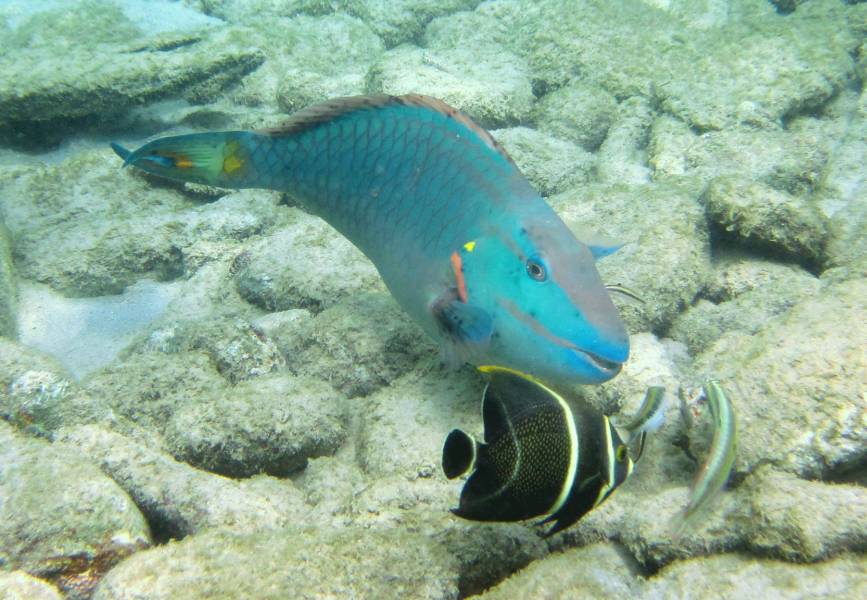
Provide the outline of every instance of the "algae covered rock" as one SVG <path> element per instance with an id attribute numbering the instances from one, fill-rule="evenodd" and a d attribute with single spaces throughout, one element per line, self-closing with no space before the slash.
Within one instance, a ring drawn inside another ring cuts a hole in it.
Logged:
<path id="1" fill-rule="evenodd" d="M 148 524 L 126 493 L 92 464 L 77 458 L 66 449 L 17 434 L 8 424 L 0 422 L 0 563 L 52 581 L 73 598 L 86 597 L 103 574 L 124 557 L 151 544 L 151 538 Z"/>
<path id="2" fill-rule="evenodd" d="M 390 599 L 414 598 L 427 599 L 455 598 L 457 591 L 458 568 L 455 559 L 443 547 L 424 535 L 399 528 L 383 530 L 347 527 L 335 530 L 293 528 L 253 533 L 241 533 L 222 530 L 207 532 L 182 541 L 139 553 L 112 571 L 96 591 L 93 600 L 103 600 L 145 597 L 154 600 L 184 597 L 190 600 L 218 597 L 244 597 L 269 598 L 343 596 Z"/>
<path id="3" fill-rule="evenodd" d="M 599 261 L 597 265 L 605 283 L 626 285 L 645 300 L 644 305 L 626 298 L 619 308 L 630 332 L 664 329 L 684 305 L 689 304 L 706 283 L 710 273 L 709 237 L 703 211 L 697 201 L 697 191 L 690 185 L 646 184 L 642 185 L 599 185 L 578 187 L 551 198 L 551 204 L 579 239 L 601 235 L 616 244 L 626 244 L 614 254 Z"/>
<path id="4" fill-rule="evenodd" d="M 171 353 L 152 352 L 139 354 L 109 366 L 88 378 L 82 385 L 88 394 L 103 402 L 119 415 L 151 431 L 162 431 L 176 410 L 187 402 L 188 398 L 213 398 L 225 390 L 226 382 L 207 355 L 201 352 L 183 352 Z"/>
<path id="5" fill-rule="evenodd" d="M 369 92 L 397 95 L 419 93 L 439 98 L 468 115 L 482 126 L 488 128 L 512 126 L 524 121 L 529 116 L 534 98 L 529 71 L 523 61 L 518 56 L 510 56 L 507 50 L 501 47 L 488 45 L 475 52 L 468 52 L 462 49 L 427 50 L 405 45 L 388 51 L 370 73 Z"/>
<path id="6" fill-rule="evenodd" d="M 298 332 L 295 342 L 298 346 L 287 359 L 289 368 L 294 372 L 326 381 L 349 397 L 368 395 L 414 369 L 422 358 L 437 354 L 436 346 L 399 306 L 390 295 L 379 293 L 348 297 L 320 313 Z"/>
<path id="7" fill-rule="evenodd" d="M 700 356 L 696 368 L 701 373 L 719 380 L 735 407 L 741 433 L 736 470 L 749 471 L 759 464 L 769 461 L 781 468 L 808 478 L 828 477 L 863 460 L 867 451 L 867 420 L 863 395 L 867 372 L 863 343 L 867 336 L 867 323 L 864 319 L 867 280 L 853 280 L 828 286 L 819 293 L 802 300 L 787 312 L 769 321 L 763 329 L 752 335 L 732 333 L 723 337 Z"/>
<path id="8" fill-rule="evenodd" d="M 689 68 L 671 70 L 665 82 L 659 81 L 656 91 L 665 110 L 681 118 L 698 130 L 720 130 L 739 123 L 773 127 L 790 114 L 808 111 L 819 106 L 843 88 L 854 67 L 850 54 L 858 39 L 846 25 L 844 9 L 839 3 L 818 3 L 815 11 L 800 11 L 785 20 L 773 15 L 736 22 L 711 30 L 683 44 L 684 54 L 692 59 Z M 826 40 L 824 44 L 814 44 L 816 37 Z"/>
<path id="9" fill-rule="evenodd" d="M 17 286 L 11 252 L 11 243 L 8 229 L 0 222 L 0 335 L 7 337 L 15 337 L 17 333 Z"/>
<path id="10" fill-rule="evenodd" d="M 712 181 L 703 197 L 708 216 L 725 234 L 732 237 L 745 246 L 768 250 L 810 265 L 821 263 L 824 257 L 827 238 L 827 222 L 814 205 L 805 200 L 774 189 L 761 183 L 745 181 L 734 177 L 720 177 Z"/>
<path id="11" fill-rule="evenodd" d="M 159 538 L 181 538 L 215 527 L 233 527 L 243 531 L 280 528 L 301 520 L 307 511 L 303 498 L 290 481 L 263 476 L 239 481 L 202 471 L 175 460 L 154 443 L 153 438 L 138 432 L 133 436 L 127 436 L 96 425 L 63 428 L 58 436 L 57 445 L 71 452 L 82 453 L 122 487 L 145 515 Z"/>
<path id="12" fill-rule="evenodd" d="M 109 407 L 104 405 L 96 398 L 84 391 L 67 371 L 53 359 L 31 348 L 5 338 L 0 338 L 0 416 L 15 426 L 35 435 L 48 436 L 64 425 L 101 421 L 112 422 L 115 418 Z"/>
<path id="13" fill-rule="evenodd" d="M 701 353 L 726 333 L 737 331 L 748 335 L 759 331 L 769 319 L 786 311 L 802 299 L 818 292 L 822 286 L 820 280 L 802 269 L 766 260 L 735 256 L 724 260 L 715 266 L 715 277 L 710 282 L 701 299 L 675 318 L 667 335 L 686 344 L 694 355 Z"/>
<path id="14" fill-rule="evenodd" d="M 765 465 L 744 482 L 744 492 L 749 495 L 749 501 L 736 509 L 748 515 L 750 526 L 744 528 L 744 537 L 751 549 L 760 554 L 795 562 L 823 560 L 846 551 L 862 551 L 867 545 L 867 492 L 862 485 L 835 484 L 804 480 Z"/>
<path id="15" fill-rule="evenodd" d="M 64 48 L 62 44 L 32 45 L 4 54 L 0 67 L 6 75 L 0 85 L 0 123 L 7 124 L 24 121 L 39 121 L 116 113 L 141 103 L 174 97 L 185 96 L 196 99 L 209 98 L 257 67 L 264 59 L 259 52 L 240 43 L 244 32 L 227 28 L 217 31 L 167 34 L 161 38 L 130 36 L 116 38 L 116 43 L 89 47 L 75 43 Z M 46 21 L 46 33 L 51 31 L 51 22 Z M 97 3 L 92 3 L 100 12 L 104 9 Z M 127 22 L 127 29 L 135 30 L 131 23 Z"/>
<path id="16" fill-rule="evenodd" d="M 827 135 L 813 128 L 786 131 L 781 129 L 729 128 L 719 131 L 711 131 L 698 135 L 684 122 L 663 114 L 655 118 L 649 133 L 648 148 L 648 162 L 652 168 L 655 179 L 683 175 L 696 177 L 707 183 L 720 176 L 732 176 L 744 181 L 756 181 L 796 196 L 809 194 L 822 179 L 832 145 Z"/>
<path id="17" fill-rule="evenodd" d="M 158 280 L 174 279 L 201 265 L 201 261 L 188 261 L 188 256 L 197 254 L 197 247 L 206 242 L 216 242 L 209 247 L 212 255 L 226 252 L 243 240 L 277 223 L 275 194 L 239 192 L 219 201 L 202 205 L 197 199 L 128 172 L 120 171 L 117 157 L 104 150 L 77 154 L 62 163 L 30 169 L 11 184 L 0 188 L 0 200 L 6 223 L 13 235 L 13 254 L 20 276 L 49 284 L 52 288 L 72 296 L 95 296 L 119 293 L 145 275 Z"/>
<path id="18" fill-rule="evenodd" d="M 261 473 L 283 476 L 304 468 L 309 458 L 333 454 L 346 438 L 341 396 L 326 384 L 315 380 L 277 375 L 258 378 L 240 383 L 218 397 L 188 402 L 175 411 L 164 432 L 166 443 L 175 457 L 206 470 L 234 477 L 243 477 Z"/>
<path id="19" fill-rule="evenodd" d="M 612 95 L 603 89 L 580 81 L 575 81 L 544 96 L 537 104 L 534 110 L 534 122 L 540 130 L 574 142 L 589 151 L 594 151 L 601 145 L 617 115 L 617 101 Z"/>
<path id="20" fill-rule="evenodd" d="M 591 180 L 595 164 L 593 155 L 571 142 L 525 127 L 513 127 L 504 129 L 493 130 L 491 134 L 505 149 L 529 181 L 542 196 L 549 196 L 566 190 Z"/>
<path id="21" fill-rule="evenodd" d="M 368 24 L 345 13 L 330 14 L 321 16 L 293 15 L 285 7 L 273 9 L 278 14 L 270 15 L 265 11 L 249 14 L 240 19 L 246 26 L 248 43 L 260 48 L 265 58 L 263 64 L 227 93 L 230 97 L 249 108 L 260 107 L 286 113 L 290 113 L 314 103 L 335 97 L 356 95 L 364 92 L 368 70 L 380 57 L 386 48 Z"/>
<path id="22" fill-rule="evenodd" d="M 427 23 L 433 18 L 456 11 L 474 8 L 479 0 L 357 0 L 302 0 L 298 3 L 300 9 L 311 14 L 326 14 L 332 12 L 347 12 L 363 20 L 370 25 L 389 47 L 410 41 L 420 34 Z"/>
<path id="23" fill-rule="evenodd" d="M 14 571 L 10 572 L 0 572 L 0 596 L 8 600 L 62 600 L 62 597 L 56 587 L 41 579 L 33 577 L 22 571 Z"/>
<path id="24" fill-rule="evenodd" d="M 632 573 L 633 569 L 631 562 L 615 545 L 600 543 L 552 554 L 542 560 L 535 562 L 477 597 L 481 600 L 505 600 L 515 598 L 640 597 L 641 580 Z"/>
<path id="25" fill-rule="evenodd" d="M 649 102 L 641 97 L 632 97 L 619 104 L 617 116 L 608 131 L 607 136 L 599 149 L 597 167 L 598 176 L 600 181 L 612 183 L 645 183 L 650 181 L 650 170 L 647 165 L 646 149 L 648 134 L 653 118 L 653 113 Z"/>
<path id="26" fill-rule="evenodd" d="M 442 443 L 451 429 L 466 426 L 470 432 L 478 429 L 479 413 L 482 389 L 479 377 L 464 371 L 456 372 L 447 377 L 435 366 L 428 364 L 423 373 L 411 372 L 364 399 L 366 407 L 361 416 L 357 453 L 359 463 L 367 474 L 375 476 L 398 474 L 407 477 L 422 475 L 439 480 Z"/>
<path id="27" fill-rule="evenodd" d="M 365 291 L 380 290 L 383 286 L 375 267 L 359 250 L 321 219 L 295 211 L 295 222 L 271 235 L 249 245 L 236 261 L 235 283 L 241 296 L 256 306 L 271 311 L 280 311 L 296 308 L 304 308 L 318 312 L 352 295 Z"/>
<path id="28" fill-rule="evenodd" d="M 745 554 L 722 554 L 674 563 L 661 571 L 648 581 L 643 598 L 655 599 L 686 597 L 699 593 L 716 598 L 752 597 L 758 593 L 764 596 L 788 600 L 827 595 L 843 598 L 860 598 L 867 594 L 867 584 L 863 575 L 866 564 L 861 555 L 844 556 L 827 562 L 810 565 L 794 564 L 779 561 L 758 559 Z"/>
<path id="29" fill-rule="evenodd" d="M 168 354 L 203 353 L 210 359 L 211 368 L 215 368 L 224 379 L 233 384 L 281 370 L 285 362 L 274 342 L 245 318 L 235 317 L 173 321 L 168 319 L 153 329 L 148 336 L 130 348 L 128 352 L 146 355 L 154 352 Z"/>

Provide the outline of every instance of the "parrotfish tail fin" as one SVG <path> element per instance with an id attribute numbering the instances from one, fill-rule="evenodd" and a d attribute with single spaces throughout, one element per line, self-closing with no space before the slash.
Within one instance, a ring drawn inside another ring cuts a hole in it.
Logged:
<path id="1" fill-rule="evenodd" d="M 452 479 L 465 475 L 474 469 L 478 452 L 478 442 L 460 429 L 455 429 L 450 432 L 445 441 L 443 449 L 442 460 L 443 471 L 448 479 Z"/>
<path id="2" fill-rule="evenodd" d="M 250 162 L 251 132 L 236 131 L 199 133 L 165 137 L 154 140 L 131 152 L 117 143 L 112 143 L 111 147 L 124 161 L 124 166 L 131 165 L 153 174 L 176 180 L 230 188 L 249 187 L 255 171 Z"/>

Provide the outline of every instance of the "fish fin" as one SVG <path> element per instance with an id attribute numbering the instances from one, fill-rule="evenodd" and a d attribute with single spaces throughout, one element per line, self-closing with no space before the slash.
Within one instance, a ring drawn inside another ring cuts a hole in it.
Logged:
<path id="1" fill-rule="evenodd" d="M 118 143 L 114 142 L 110 142 L 110 146 L 112 149 L 124 162 L 123 166 L 126 166 L 128 163 L 128 159 L 132 152 L 124 147 Z"/>
<path id="2" fill-rule="evenodd" d="M 493 440 L 509 430 L 509 421 L 513 423 L 517 420 L 540 410 L 553 409 L 560 412 L 561 408 L 555 396 L 555 392 L 531 376 L 507 368 L 484 366 L 480 370 L 491 375 L 491 379 L 484 392 L 482 404 L 482 410 L 486 441 Z"/>
<path id="3" fill-rule="evenodd" d="M 475 439 L 461 430 L 455 428 L 448 435 L 444 443 L 442 454 L 442 466 L 447 479 L 453 479 L 463 475 L 475 469 L 478 445 Z"/>
<path id="4" fill-rule="evenodd" d="M 430 309 L 442 332 L 458 346 L 465 345 L 485 345 L 489 343 L 493 330 L 493 323 L 490 314 L 484 310 L 462 301 L 459 292 L 456 288 L 449 288 L 433 302 Z"/>
<path id="5" fill-rule="evenodd" d="M 245 132 L 209 132 L 165 137 L 156 139 L 131 152 L 116 143 L 111 144 L 112 149 L 124 160 L 124 166 L 131 165 L 153 174 L 176 180 L 225 187 L 238 187 L 238 182 L 242 181 L 249 168 L 249 159 L 243 137 L 251 135 Z"/>
<path id="6" fill-rule="evenodd" d="M 438 99 L 420 94 L 410 94 L 399 96 L 375 94 L 371 95 L 335 98 L 297 111 L 284 123 L 276 127 L 259 130 L 259 133 L 270 136 L 281 136 L 290 135 L 307 130 L 323 123 L 331 121 L 358 111 L 392 107 L 398 108 L 402 107 L 428 110 L 461 124 L 476 136 L 487 146 L 502 157 L 517 169 L 513 160 L 498 142 L 483 128 L 455 108 Z"/>
<path id="7" fill-rule="evenodd" d="M 489 443 L 509 433 L 511 427 L 509 423 L 510 416 L 505 405 L 495 394 L 491 393 L 491 386 L 489 382 L 485 389 L 482 400 L 482 415 L 484 427 L 484 436 L 485 442 Z"/>
<path id="8" fill-rule="evenodd" d="M 612 255 L 626 244 L 619 242 L 593 231 L 586 230 L 579 226 L 571 226 L 570 229 L 578 240 L 580 240 L 590 251 L 595 261 Z"/>
<path id="9" fill-rule="evenodd" d="M 632 457 L 633 463 L 637 463 L 643 454 L 646 443 L 647 431 L 642 431 L 634 438 L 629 440 L 627 444 L 630 448 L 630 454 Z"/>
<path id="10" fill-rule="evenodd" d="M 609 245 L 597 243 L 592 243 L 587 245 L 590 251 L 593 256 L 594 260 L 599 260 L 613 254 L 626 244 L 620 243 L 614 243 Z"/>

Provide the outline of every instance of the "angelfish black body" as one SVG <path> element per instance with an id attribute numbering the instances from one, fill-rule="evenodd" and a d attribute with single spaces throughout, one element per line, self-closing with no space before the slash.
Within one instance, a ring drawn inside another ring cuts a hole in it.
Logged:
<path id="1" fill-rule="evenodd" d="M 478 442 L 463 431 L 454 429 L 444 443 L 442 462 L 445 474 L 449 479 L 471 473 L 462 490 L 459 507 L 452 511 L 462 518 L 481 521 L 516 521 L 542 516 L 542 523 L 554 522 L 545 535 L 551 535 L 568 527 L 606 499 L 632 472 L 633 463 L 619 434 L 605 415 L 583 402 L 572 401 L 528 375 L 500 367 L 481 367 L 492 376 L 481 400 L 485 443 Z"/>

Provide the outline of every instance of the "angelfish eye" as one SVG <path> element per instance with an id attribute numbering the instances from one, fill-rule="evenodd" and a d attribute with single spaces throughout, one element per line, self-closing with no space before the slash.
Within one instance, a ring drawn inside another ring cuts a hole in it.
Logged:
<path id="1" fill-rule="evenodd" d="M 619 444 L 616 449 L 615 455 L 617 462 L 621 463 L 625 461 L 627 457 L 627 447 L 623 444 Z"/>
<path id="2" fill-rule="evenodd" d="M 536 281 L 545 281 L 547 277 L 547 273 L 543 264 L 535 258 L 531 258 L 526 261 L 526 269 L 529 276 Z"/>

